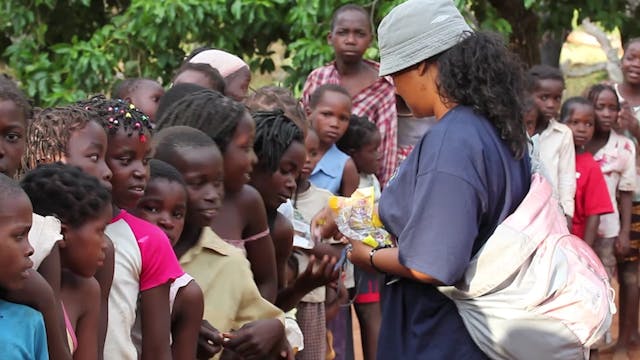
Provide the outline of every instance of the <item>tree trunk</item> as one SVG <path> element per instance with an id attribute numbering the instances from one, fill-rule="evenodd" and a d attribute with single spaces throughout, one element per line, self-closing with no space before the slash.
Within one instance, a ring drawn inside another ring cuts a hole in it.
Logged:
<path id="1" fill-rule="evenodd" d="M 568 29 L 560 32 L 545 32 L 542 36 L 540 47 L 540 63 L 543 64 L 555 67 L 559 67 L 559 60 L 563 45 L 569 33 Z"/>
<path id="2" fill-rule="evenodd" d="M 508 21 L 511 26 L 512 30 L 510 37 L 510 44 L 513 50 L 521 59 L 526 64 L 530 66 L 540 63 L 540 50 L 538 46 L 539 40 L 538 34 L 539 18 L 531 9 L 526 9 L 523 1 L 514 1 L 488 0 L 490 4 L 494 7 L 500 17 Z"/>
<path id="3" fill-rule="evenodd" d="M 595 37 L 605 53 L 607 58 L 606 69 L 610 80 L 614 81 L 616 83 L 622 82 L 623 78 L 618 57 L 617 49 L 613 48 L 612 44 L 604 31 L 591 22 L 589 18 L 585 18 L 582 22 L 581 25 L 584 31 Z"/>

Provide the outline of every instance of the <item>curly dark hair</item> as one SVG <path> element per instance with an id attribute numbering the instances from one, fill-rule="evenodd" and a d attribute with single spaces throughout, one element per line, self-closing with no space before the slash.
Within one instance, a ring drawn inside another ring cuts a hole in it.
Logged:
<path id="1" fill-rule="evenodd" d="M 621 105 L 615 89 L 611 86 L 606 84 L 596 84 L 589 88 L 586 93 L 586 97 L 595 105 L 600 94 L 605 91 L 610 91 L 614 96 L 616 100 L 617 108 L 619 110 L 621 109 Z"/>
<path id="2" fill-rule="evenodd" d="M 148 78 L 127 78 L 117 83 L 112 92 L 112 98 L 124 99 L 128 97 L 131 97 L 134 92 L 138 90 L 138 88 L 144 84 L 149 82 L 160 85 L 156 80 Z"/>
<path id="3" fill-rule="evenodd" d="M 265 86 L 257 90 L 244 101 L 245 105 L 253 112 L 260 111 L 265 111 L 281 109 L 287 117 L 294 121 L 305 133 L 309 127 L 309 124 L 303 109 L 300 103 L 289 89 L 283 87 L 273 86 Z"/>
<path id="4" fill-rule="evenodd" d="M 32 107 L 28 99 L 25 95 L 12 80 L 8 76 L 4 74 L 0 74 L 0 100 L 7 101 L 12 101 L 20 110 L 24 117 L 25 124 L 28 124 L 32 117 Z"/>
<path id="5" fill-rule="evenodd" d="M 222 152 L 224 153 L 236 130 L 242 118 L 248 114 L 248 111 L 243 104 L 224 96 L 216 91 L 206 89 L 193 93 L 172 105 L 158 120 L 156 124 L 158 130 L 178 125 L 186 125 L 201 130 L 214 140 Z"/>
<path id="6" fill-rule="evenodd" d="M 174 76 L 172 82 L 183 72 L 190 70 L 200 72 L 209 80 L 210 86 L 208 87 L 210 90 L 214 90 L 224 94 L 226 85 L 224 79 L 218 70 L 214 68 L 208 64 L 204 63 L 195 63 L 185 62 L 176 71 Z"/>
<path id="7" fill-rule="evenodd" d="M 290 119 L 286 116 L 282 110 L 256 112 L 251 114 L 256 122 L 256 136 L 254 146 L 254 150 L 259 160 L 258 161 L 257 167 L 274 173 L 278 168 L 282 156 L 293 142 L 297 141 L 304 144 L 304 135 L 301 129 Z"/>
<path id="8" fill-rule="evenodd" d="M 368 144 L 372 140 L 371 136 L 376 133 L 379 133 L 378 127 L 365 116 L 362 117 L 352 114 L 350 118 L 349 125 L 345 133 L 336 143 L 337 147 L 342 151 L 348 154 L 352 152 L 360 150 L 364 146 Z"/>
<path id="9" fill-rule="evenodd" d="M 488 32 L 465 32 L 465 37 L 461 42 L 437 56 L 438 76 L 438 91 L 443 101 L 455 103 L 471 107 L 476 112 L 484 116 L 498 129 L 501 139 L 506 142 L 515 158 L 520 159 L 527 153 L 527 137 L 523 120 L 523 107 L 522 102 L 524 91 L 523 71 L 520 62 L 515 55 L 508 51 L 500 35 Z"/>
<path id="10" fill-rule="evenodd" d="M 60 161 L 67 152 L 69 139 L 74 131 L 82 129 L 91 121 L 94 121 L 102 127 L 102 124 L 95 113 L 76 105 L 69 105 L 60 107 L 46 108 L 36 112 L 33 120 L 28 128 L 27 143 L 23 160 L 23 165 L 25 169 L 34 169 L 39 163 L 48 163 Z"/>
<path id="11" fill-rule="evenodd" d="M 566 100 L 562 105 L 560 113 L 560 122 L 565 123 L 565 125 L 573 113 L 575 109 L 576 105 L 580 105 L 590 107 L 592 110 L 594 106 L 590 100 L 586 98 L 579 96 L 575 96 L 577 97 L 572 97 Z"/>
<path id="12" fill-rule="evenodd" d="M 61 163 L 54 163 L 39 166 L 25 175 L 21 182 L 22 187 L 29 197 L 32 203 L 34 212 L 43 216 L 55 216 L 63 223 L 75 228 L 79 227 L 88 221 L 97 218 L 102 210 L 111 205 L 111 194 L 105 187 L 101 185 L 98 179 L 83 172 L 79 168 Z"/>
<path id="13" fill-rule="evenodd" d="M 103 95 L 96 95 L 87 100 L 79 101 L 77 104 L 87 110 L 94 112 L 100 120 L 103 126 L 107 131 L 108 135 L 114 135 L 118 130 L 122 129 L 129 137 L 136 133 L 139 135 L 140 141 L 144 142 L 148 140 L 145 132 L 152 133 L 153 127 L 148 116 L 139 110 L 132 104 L 121 99 L 108 99 Z"/>

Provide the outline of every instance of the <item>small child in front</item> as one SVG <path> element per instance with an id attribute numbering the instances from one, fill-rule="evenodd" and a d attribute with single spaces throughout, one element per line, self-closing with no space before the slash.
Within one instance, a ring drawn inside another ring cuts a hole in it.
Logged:
<path id="1" fill-rule="evenodd" d="M 10 359 L 25 359 L 48 360 L 47 340 L 43 318 L 41 313 L 27 306 L 6 301 L 5 294 L 7 290 L 16 290 L 21 288 L 29 276 L 32 263 L 29 258 L 33 252 L 27 236 L 31 226 L 32 216 L 32 208 L 28 197 L 16 182 L 5 175 L 0 173 L 0 268 L 0 318 L 2 322 L 0 329 L 0 342 L 2 350 L 2 357 Z"/>

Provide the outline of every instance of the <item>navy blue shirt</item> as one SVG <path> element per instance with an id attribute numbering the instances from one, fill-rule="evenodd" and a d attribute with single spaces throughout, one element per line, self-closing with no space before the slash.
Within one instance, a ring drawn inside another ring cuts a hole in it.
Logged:
<path id="1" fill-rule="evenodd" d="M 484 243 L 500 222 L 513 212 L 525 196 L 530 184 L 530 168 L 528 159 L 516 160 L 494 126 L 486 119 L 464 106 L 457 106 L 449 111 L 420 141 L 382 193 L 379 208 L 381 218 L 387 230 L 398 238 L 399 260 L 405 266 L 429 275 L 448 285 L 454 284 L 463 274 L 471 258 Z M 470 338 L 452 301 L 442 295 L 434 286 L 403 279 L 387 287 L 384 292 L 382 329 L 379 342 L 378 359 L 480 359 L 485 357 Z"/>

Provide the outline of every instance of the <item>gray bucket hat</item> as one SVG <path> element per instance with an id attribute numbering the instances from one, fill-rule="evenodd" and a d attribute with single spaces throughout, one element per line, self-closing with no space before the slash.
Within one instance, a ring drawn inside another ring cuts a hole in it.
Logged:
<path id="1" fill-rule="evenodd" d="M 400 71 L 440 53 L 454 46 L 464 39 L 464 33 L 472 30 L 466 22 L 451 0 L 410 0 L 397 6 L 383 19 L 378 28 L 378 40 L 380 51 L 380 76 L 385 76 Z"/>

